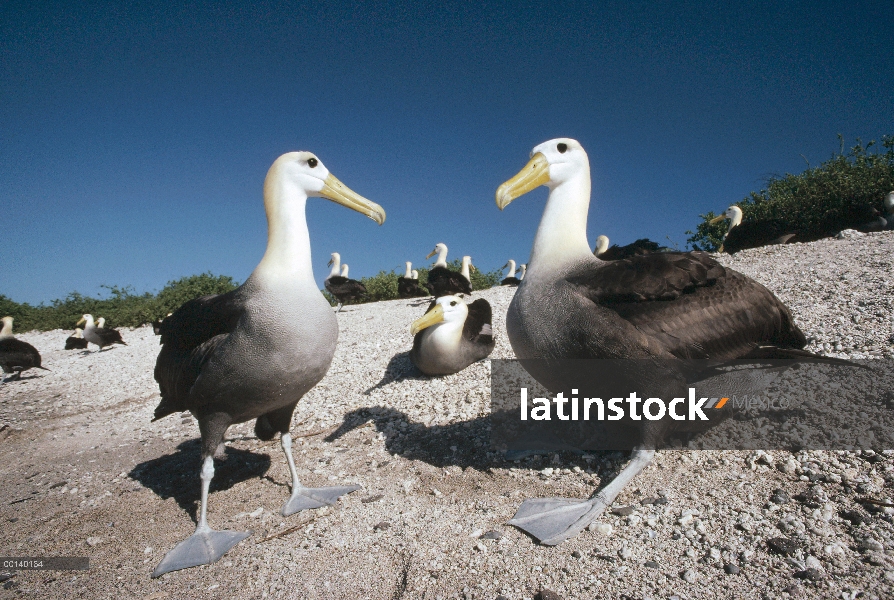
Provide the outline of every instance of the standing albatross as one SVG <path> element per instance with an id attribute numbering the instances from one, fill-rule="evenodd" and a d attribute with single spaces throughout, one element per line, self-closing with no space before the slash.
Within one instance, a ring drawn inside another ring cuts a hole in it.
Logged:
<path id="1" fill-rule="evenodd" d="M 41 366 L 41 356 L 34 346 L 21 340 L 16 339 L 13 335 L 13 317 L 6 316 L 2 318 L 2 328 L 0 328 L 0 366 L 4 373 L 13 373 L 12 380 L 21 378 L 21 372 L 33 368 L 47 369 Z"/>
<path id="2" fill-rule="evenodd" d="M 737 206 L 730 206 L 725 212 L 709 221 L 712 225 L 729 218 L 730 223 L 729 228 L 718 251 L 733 254 L 741 250 L 771 245 L 787 243 L 797 236 L 781 219 L 769 219 L 748 221 L 743 223 L 743 213 L 741 208 Z"/>
<path id="3" fill-rule="evenodd" d="M 123 340 L 120 333 L 114 329 L 107 329 L 94 323 L 94 317 L 90 314 L 84 314 L 77 324 L 86 323 L 83 332 L 84 338 L 89 342 L 99 346 L 100 352 L 106 347 L 118 343 L 118 344 L 127 345 Z"/>
<path id="4" fill-rule="evenodd" d="M 469 270 L 471 261 L 471 257 L 463 257 L 462 267 L 459 272 L 448 269 L 446 259 L 448 248 L 444 243 L 437 243 L 432 253 L 427 254 L 426 259 L 438 254 L 436 262 L 429 272 L 427 287 L 434 297 L 439 297 L 454 294 L 472 294 L 472 289 Z"/>
<path id="5" fill-rule="evenodd" d="M 88 349 L 88 342 L 83 336 L 82 328 L 76 327 L 72 335 L 67 338 L 65 342 L 65 350 L 80 349 Z"/>
<path id="6" fill-rule="evenodd" d="M 268 244 L 262 260 L 242 286 L 229 293 L 206 296 L 187 302 L 161 323 L 161 348 L 154 372 L 162 394 L 153 420 L 188 410 L 198 419 L 202 439 L 201 500 L 198 524 L 194 534 L 167 553 L 152 575 L 213 562 L 250 533 L 212 530 L 206 520 L 209 487 L 214 473 L 213 456 L 223 450 L 222 441 L 228 426 L 256 418 L 255 433 L 262 440 L 271 440 L 278 431 L 292 480 L 291 496 L 281 511 L 283 515 L 334 504 L 340 496 L 360 488 L 355 485 L 307 489 L 300 483 L 291 450 L 290 424 L 297 402 L 326 375 L 334 354 L 338 333 L 337 319 L 314 282 L 305 206 L 308 197 L 323 197 L 364 214 L 381 225 L 386 215 L 380 206 L 356 194 L 334 177 L 314 154 L 302 151 L 283 154 L 271 165 L 264 183 L 264 203 L 268 224 Z"/>
<path id="7" fill-rule="evenodd" d="M 789 310 L 768 290 L 745 275 L 723 267 L 704 253 L 663 252 L 638 256 L 605 263 L 592 254 L 586 234 L 591 185 L 588 155 L 577 141 L 565 138 L 542 143 L 531 151 L 531 160 L 517 175 L 497 188 L 496 203 L 501 210 L 516 198 L 544 184 L 550 192 L 533 245 L 527 274 L 514 296 L 507 313 L 507 332 L 512 348 L 522 363 L 563 359 L 645 359 L 651 363 L 671 364 L 662 374 L 676 387 L 689 383 L 678 359 L 699 358 L 726 361 L 759 353 L 803 348 L 807 340 L 794 323 Z M 626 484 L 651 462 L 655 449 L 678 422 L 663 420 L 630 421 L 637 442 L 629 464 L 604 488 L 586 501 L 555 498 L 526 500 L 510 522 L 532 534 L 544 544 L 552 546 L 580 532 L 612 503 Z M 535 377 L 550 391 L 561 389 L 567 382 L 540 370 Z"/>

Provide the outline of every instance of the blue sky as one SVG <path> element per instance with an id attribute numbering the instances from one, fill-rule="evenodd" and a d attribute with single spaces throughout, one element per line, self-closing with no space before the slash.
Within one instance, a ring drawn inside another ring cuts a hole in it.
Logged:
<path id="1" fill-rule="evenodd" d="M 493 204 L 496 187 L 523 167 L 532 146 L 555 137 L 573 137 L 585 145 L 591 160 L 593 193 L 588 230 L 592 246 L 600 232 L 623 244 L 642 236 L 683 246 L 700 213 L 719 210 L 764 186 L 765 178 L 818 164 L 838 150 L 837 133 L 850 145 L 894 133 L 893 52 L 894 4 L 878 2 L 609 2 L 577 2 L 193 2 L 176 7 L 154 2 L 90 3 L 5 2 L 0 9 L 0 218 L 2 222 L 0 295 L 35 304 L 76 292 L 103 296 L 102 284 L 132 286 L 138 292 L 159 290 L 168 280 L 208 271 L 244 280 L 261 258 L 266 241 L 261 182 L 275 157 L 291 150 L 311 150 L 349 187 L 384 206 L 389 216 L 384 227 L 323 199 L 311 199 L 307 208 L 317 280 L 321 285 L 330 251 L 340 251 L 354 278 L 401 267 L 406 259 L 420 265 L 437 242 L 446 242 L 454 258 L 468 253 L 484 271 L 500 267 L 509 258 L 526 262 L 546 196 L 545 187 L 515 202 L 502 213 Z"/>

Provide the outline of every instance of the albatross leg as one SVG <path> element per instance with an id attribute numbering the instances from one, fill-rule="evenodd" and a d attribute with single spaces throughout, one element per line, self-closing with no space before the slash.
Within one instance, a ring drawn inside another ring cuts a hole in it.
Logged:
<path id="1" fill-rule="evenodd" d="M 567 539 L 576 535 L 584 529 L 612 504 L 624 487 L 650 463 L 654 456 L 654 450 L 640 447 L 633 450 L 630 462 L 625 467 L 608 485 L 589 499 L 584 501 L 560 498 L 543 498 L 525 500 L 509 523 L 536 537 L 543 545 L 556 545 Z"/>
<path id="2" fill-rule="evenodd" d="M 207 506 L 210 483 L 214 473 L 213 456 L 207 456 L 204 460 L 201 473 L 202 491 L 199 522 L 195 531 L 192 535 L 167 553 L 151 575 L 153 579 L 169 572 L 215 562 L 235 545 L 250 535 L 252 532 L 222 531 L 217 531 L 210 528 L 207 523 Z"/>
<path id="3" fill-rule="evenodd" d="M 292 453 L 290 432 L 281 433 L 281 444 L 287 460 L 292 479 L 292 491 L 291 496 L 280 511 L 283 516 L 288 516 L 302 510 L 334 505 L 339 497 L 359 489 L 359 485 L 325 487 L 319 488 L 309 488 L 302 486 L 299 480 Z"/>

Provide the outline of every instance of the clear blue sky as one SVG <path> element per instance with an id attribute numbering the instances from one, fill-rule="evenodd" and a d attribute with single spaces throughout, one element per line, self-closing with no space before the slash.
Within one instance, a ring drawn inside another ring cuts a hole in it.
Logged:
<path id="1" fill-rule="evenodd" d="M 588 231 L 592 245 L 600 232 L 623 244 L 642 236 L 683 245 L 700 212 L 717 211 L 763 187 L 767 176 L 801 171 L 838 151 L 837 133 L 850 145 L 894 133 L 894 5 L 890 0 L 834 2 L 552 2 L 192 2 L 179 8 L 160 3 L 3 2 L 0 8 L 0 294 L 31 304 L 61 298 L 72 291 L 103 296 L 102 284 L 133 286 L 137 292 L 160 290 L 168 280 L 207 271 L 244 280 L 262 256 L 266 239 L 261 183 L 270 164 L 282 152 L 310 149 L 349 187 L 384 206 L 389 217 L 382 228 L 360 215 L 320 198 L 307 203 L 317 281 L 322 284 L 329 252 L 340 251 L 354 278 L 401 267 L 406 259 L 420 265 L 437 242 L 446 242 L 453 258 L 469 253 L 481 270 L 497 269 L 509 258 L 526 262 L 546 194 L 545 188 L 518 200 L 501 213 L 494 205 L 494 189 L 523 166 L 533 145 L 555 137 L 576 137 L 589 153 L 594 184 Z"/>

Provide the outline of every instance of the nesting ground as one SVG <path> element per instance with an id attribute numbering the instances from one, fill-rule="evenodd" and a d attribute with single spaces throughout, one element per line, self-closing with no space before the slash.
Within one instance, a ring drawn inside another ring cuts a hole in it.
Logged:
<path id="1" fill-rule="evenodd" d="M 263 443 L 254 437 L 252 422 L 229 429 L 226 460 L 219 462 L 211 493 L 209 519 L 212 527 L 254 531 L 217 563 L 150 579 L 149 575 L 167 551 L 192 532 L 199 495 L 198 425 L 188 413 L 150 423 L 159 396 L 152 372 L 159 346 L 150 328 L 121 331 L 128 346 L 87 353 L 61 350 L 69 331 L 19 335 L 39 349 L 50 372 L 29 370 L 21 380 L 0 385 L 0 556 L 89 556 L 89 571 L 21 571 L 1 576 L 0 597 L 177 599 L 182 598 L 532 598 L 544 587 L 566 598 L 681 598 L 894 597 L 894 454 L 882 448 L 850 452 L 665 451 L 620 495 L 614 513 L 602 516 L 594 528 L 555 548 L 544 547 L 506 524 L 524 498 L 543 496 L 586 497 L 627 461 L 621 454 L 549 455 L 507 463 L 488 444 L 489 361 L 478 362 L 457 375 L 432 379 L 417 373 L 408 360 L 410 322 L 422 314 L 427 301 L 395 301 L 349 307 L 339 315 L 340 337 L 330 372 L 299 404 L 293 424 L 298 471 L 305 484 L 357 483 L 364 486 L 332 507 L 282 518 L 278 512 L 288 495 L 288 470 L 277 441 Z M 894 358 L 894 233 L 750 250 L 718 260 L 763 282 L 787 304 L 810 340 L 809 350 L 845 357 Z M 495 358 L 513 358 L 505 332 L 505 314 L 514 289 L 504 288 L 474 294 L 494 305 Z"/>

